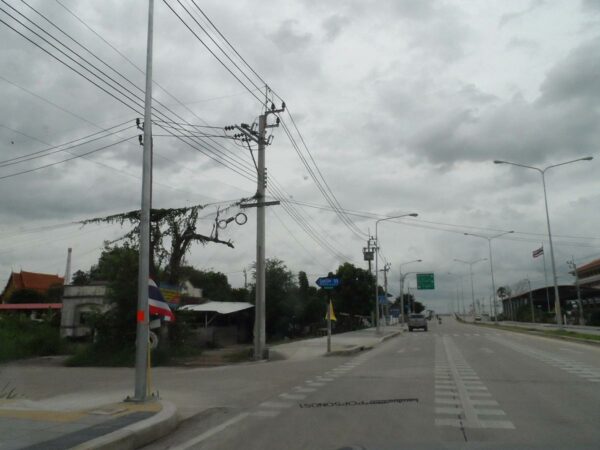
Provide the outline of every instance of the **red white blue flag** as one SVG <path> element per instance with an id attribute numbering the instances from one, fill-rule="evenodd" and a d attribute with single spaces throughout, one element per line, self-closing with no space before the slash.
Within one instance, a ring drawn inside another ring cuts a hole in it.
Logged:
<path id="1" fill-rule="evenodd" d="M 149 297 L 148 301 L 149 305 L 149 311 L 150 315 L 159 315 L 164 317 L 165 321 L 175 322 L 175 317 L 168 304 L 165 300 L 163 296 L 155 282 L 151 278 L 149 281 Z"/>
<path id="2" fill-rule="evenodd" d="M 536 258 L 544 254 L 543 246 L 538 249 L 534 250 L 532 253 L 533 258 Z"/>

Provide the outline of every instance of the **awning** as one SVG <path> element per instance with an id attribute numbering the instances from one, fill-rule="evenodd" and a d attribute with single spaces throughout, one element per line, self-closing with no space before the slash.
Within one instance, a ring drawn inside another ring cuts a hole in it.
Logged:
<path id="1" fill-rule="evenodd" d="M 224 302 L 210 301 L 203 304 L 193 305 L 186 305 L 179 308 L 180 311 L 209 312 L 214 312 L 220 314 L 228 314 L 240 311 L 254 307 L 251 303 L 245 302 Z"/>

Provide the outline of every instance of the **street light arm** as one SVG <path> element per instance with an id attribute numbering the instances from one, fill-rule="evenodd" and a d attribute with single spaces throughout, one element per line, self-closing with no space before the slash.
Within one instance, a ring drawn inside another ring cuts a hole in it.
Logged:
<path id="1" fill-rule="evenodd" d="M 592 155 L 587 157 L 580 158 L 573 160 L 557 164 L 551 165 L 542 170 L 544 172 L 552 168 L 561 166 L 577 162 L 582 161 L 589 161 L 593 159 Z"/>
<path id="2" fill-rule="evenodd" d="M 522 164 L 506 161 L 498 160 L 494 160 L 494 163 L 497 164 L 507 164 L 522 167 L 538 171 L 538 172 L 543 173 L 543 170 L 536 167 Z"/>

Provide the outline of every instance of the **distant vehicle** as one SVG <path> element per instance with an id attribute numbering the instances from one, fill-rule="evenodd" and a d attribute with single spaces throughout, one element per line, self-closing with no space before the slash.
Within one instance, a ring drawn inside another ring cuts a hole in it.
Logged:
<path id="1" fill-rule="evenodd" d="M 475 317 L 475 321 L 481 321 L 482 319 L 481 315 L 476 315 Z"/>
<path id="2" fill-rule="evenodd" d="M 427 331 L 428 327 L 427 321 L 424 315 L 422 314 L 410 314 L 408 318 L 408 326 L 409 332 L 411 332 L 416 328 L 421 328 L 425 330 L 423 331 Z"/>

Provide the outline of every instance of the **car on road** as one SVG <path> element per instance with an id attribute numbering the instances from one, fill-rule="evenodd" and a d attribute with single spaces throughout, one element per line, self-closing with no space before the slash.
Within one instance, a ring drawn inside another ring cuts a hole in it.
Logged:
<path id="1" fill-rule="evenodd" d="M 481 315 L 476 315 L 475 317 L 475 321 L 482 321 L 482 319 Z"/>
<path id="2" fill-rule="evenodd" d="M 427 331 L 428 327 L 427 321 L 424 315 L 422 314 L 410 314 L 408 318 L 408 328 L 409 332 L 411 332 L 416 328 L 421 328 L 425 331 Z"/>

